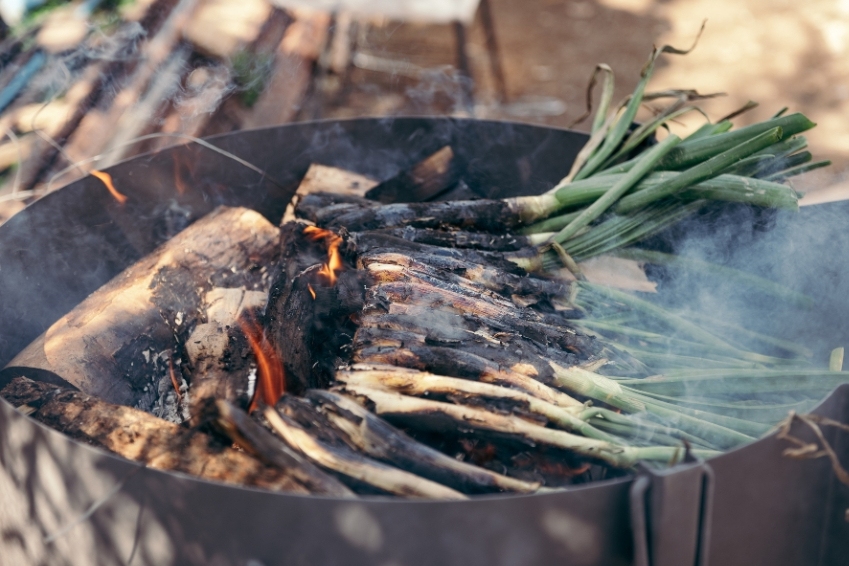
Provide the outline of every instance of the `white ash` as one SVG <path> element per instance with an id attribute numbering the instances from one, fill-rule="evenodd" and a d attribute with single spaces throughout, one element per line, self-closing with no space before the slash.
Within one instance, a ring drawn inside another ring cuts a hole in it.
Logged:
<path id="1" fill-rule="evenodd" d="M 153 349 L 148 348 L 141 352 L 141 356 L 144 360 L 144 365 L 147 366 L 144 370 L 149 380 L 141 387 L 141 391 L 137 393 L 138 397 L 135 408 L 148 412 L 152 412 L 155 404 L 157 403 L 160 396 L 159 389 L 159 384 L 163 373 L 170 380 L 169 373 L 169 361 L 171 354 L 170 349 L 156 353 Z M 130 361 L 131 367 L 135 365 L 135 361 Z M 137 360 L 141 363 L 141 359 Z"/>
<path id="2" fill-rule="evenodd" d="M 158 396 L 155 403 L 149 412 L 153 415 L 173 423 L 180 424 L 190 419 L 189 406 L 189 396 L 188 385 L 178 368 L 181 361 L 177 360 L 174 364 L 174 376 L 179 388 L 179 397 L 172 382 L 170 368 L 158 378 L 157 390 Z"/>

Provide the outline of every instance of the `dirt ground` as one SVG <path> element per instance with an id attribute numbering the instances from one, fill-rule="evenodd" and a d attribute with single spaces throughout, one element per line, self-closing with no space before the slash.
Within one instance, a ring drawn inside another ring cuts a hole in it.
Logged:
<path id="1" fill-rule="evenodd" d="M 753 100 L 761 106 L 737 119 L 738 125 L 767 118 L 783 107 L 803 112 L 819 124 L 808 136 L 814 157 L 834 160 L 832 168 L 801 177 L 796 186 L 804 190 L 832 186 L 849 190 L 849 41 L 849 0 L 812 0 L 804 4 L 782 0 L 490 0 L 506 83 L 507 101 L 498 104 L 480 17 L 469 27 L 467 48 L 474 85 L 474 109 L 463 106 L 462 90 L 456 79 L 457 42 L 451 26 L 386 22 L 361 33 L 357 49 L 361 59 L 351 72 L 348 86 L 322 102 L 313 115 L 325 117 L 384 114 L 472 113 L 478 117 L 511 119 L 566 127 L 582 114 L 587 82 L 596 63 L 608 63 L 616 74 L 616 99 L 632 91 L 652 45 L 690 46 L 703 20 L 708 21 L 697 48 L 688 56 L 663 56 L 649 89 L 692 88 L 702 92 L 726 92 L 727 96 L 704 102 L 704 107 L 714 120 Z M 682 134 L 698 125 L 703 118 L 692 114 L 673 128 Z"/>

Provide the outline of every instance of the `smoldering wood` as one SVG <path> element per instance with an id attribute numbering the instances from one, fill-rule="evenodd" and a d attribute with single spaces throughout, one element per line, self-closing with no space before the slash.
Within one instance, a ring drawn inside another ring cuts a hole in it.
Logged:
<path id="1" fill-rule="evenodd" d="M 348 437 L 350 443 L 369 456 L 465 493 L 484 493 L 498 491 L 529 493 L 536 491 L 540 485 L 514 479 L 452 458 L 411 438 L 350 399 L 333 391 L 321 390 L 309 390 L 306 395 L 326 417 Z"/>
<path id="2" fill-rule="evenodd" d="M 341 444 L 333 445 L 316 438 L 294 419 L 272 407 L 266 407 L 262 413 L 272 429 L 276 433 L 291 447 L 323 468 L 359 482 L 366 484 L 384 492 L 406 497 L 434 499 L 466 499 L 463 494 L 440 484 L 365 457 Z"/>
<path id="3" fill-rule="evenodd" d="M 321 243 L 310 241 L 304 233 L 304 225 L 289 222 L 282 229 L 281 245 L 282 255 L 281 267 L 271 287 L 266 319 L 266 326 L 270 340 L 279 351 L 286 373 L 287 385 L 290 391 L 299 392 L 311 387 L 327 386 L 338 361 L 341 349 L 349 345 L 355 330 L 351 315 L 360 311 L 364 303 L 364 289 L 367 283 L 368 274 L 358 270 L 350 269 L 350 265 L 338 274 L 336 283 L 331 287 L 322 272 L 322 265 L 327 261 L 325 248 Z"/>
<path id="4" fill-rule="evenodd" d="M 423 202 L 434 198 L 454 185 L 459 180 L 461 169 L 450 146 L 444 146 L 418 163 L 374 187 L 366 193 L 366 197 L 384 204 L 397 203 Z"/>
<path id="5" fill-rule="evenodd" d="M 313 492 L 340 497 L 352 497 L 354 493 L 334 477 L 322 471 L 308 460 L 294 451 L 286 444 L 243 411 L 227 401 L 207 398 L 204 402 L 203 418 L 210 421 L 229 438 L 244 450 L 270 465 L 282 469 L 290 470 L 291 475 Z"/>
<path id="6" fill-rule="evenodd" d="M 155 417 L 145 412 L 124 406 L 108 403 L 96 397 L 81 392 L 66 390 L 50 384 L 32 381 L 22 376 L 12 380 L 0 393 L 10 403 L 36 420 L 61 432 L 78 441 L 104 449 L 152 468 L 185 473 L 206 479 L 273 490 L 305 494 L 313 493 L 322 494 L 317 485 L 302 483 L 303 474 L 291 467 L 286 468 L 270 466 L 242 451 L 235 450 L 195 428 L 186 428 Z"/>
<path id="7" fill-rule="evenodd" d="M 269 285 L 269 268 L 277 259 L 279 231 L 258 213 L 242 208 L 219 207 L 108 282 L 58 321 L 10 362 L 8 367 L 33 368 L 53 372 L 85 393 L 96 395 L 109 402 L 132 405 L 149 396 L 149 392 L 159 378 L 155 373 L 162 370 L 150 364 L 152 359 L 161 358 L 162 351 L 179 351 L 179 344 L 203 317 L 202 295 L 212 287 L 240 288 L 249 291 L 265 291 Z"/>
<path id="8" fill-rule="evenodd" d="M 252 320 L 265 308 L 268 294 L 264 291 L 250 291 L 243 288 L 214 288 L 204 294 L 201 303 L 205 321 L 196 324 L 185 341 L 185 352 L 188 358 L 188 365 L 191 382 L 191 400 L 194 407 L 206 399 L 219 399 L 235 402 L 244 407 L 249 402 L 247 387 L 251 359 L 243 353 L 248 347 L 242 336 L 241 321 L 245 316 Z"/>

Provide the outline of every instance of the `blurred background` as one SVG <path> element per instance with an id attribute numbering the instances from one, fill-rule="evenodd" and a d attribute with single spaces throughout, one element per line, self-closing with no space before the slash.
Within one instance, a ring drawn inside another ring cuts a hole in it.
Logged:
<path id="1" fill-rule="evenodd" d="M 808 135 L 815 159 L 832 158 L 834 166 L 801 177 L 795 186 L 823 198 L 837 198 L 849 189 L 849 0 L 810 0 L 803 5 L 785 0 L 87 0 L 78 3 L 55 0 L 0 0 L 0 223 L 33 200 L 95 169 L 102 169 L 122 159 L 201 136 L 303 120 L 392 115 L 449 115 L 521 121 L 585 130 L 587 122 L 572 125 L 586 110 L 587 83 L 597 63 L 608 63 L 616 75 L 615 101 L 631 93 L 653 45 L 691 46 L 704 19 L 708 23 L 695 51 L 686 56 L 664 55 L 648 89 L 684 88 L 727 95 L 702 102 L 713 121 L 754 100 L 759 106 L 735 119 L 737 126 L 770 117 L 783 107 L 803 112 L 820 125 Z M 692 112 L 672 127 L 684 134 L 701 124 L 705 118 Z"/>

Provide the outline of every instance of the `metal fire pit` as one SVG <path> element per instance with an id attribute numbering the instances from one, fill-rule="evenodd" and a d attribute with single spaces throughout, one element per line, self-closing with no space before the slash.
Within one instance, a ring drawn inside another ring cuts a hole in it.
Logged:
<path id="1" fill-rule="evenodd" d="M 540 495 L 479 497 L 467 502 L 422 502 L 369 497 L 354 501 L 273 493 L 218 484 L 143 467 L 72 440 L 20 414 L 4 401 L 0 405 L 0 564 L 315 565 L 608 565 L 836 565 L 849 554 L 849 489 L 836 481 L 827 460 L 793 461 L 781 456 L 785 444 L 770 437 L 703 463 L 688 464 L 657 474 L 649 472 Z M 276 223 L 310 163 L 335 165 L 384 179 L 449 142 L 468 170 L 465 180 L 473 192 L 492 197 L 542 192 L 564 175 L 586 136 L 575 132 L 507 123 L 433 118 L 399 118 L 305 123 L 220 136 L 210 141 L 267 171 L 265 177 L 199 145 L 184 146 L 133 159 L 109 169 L 117 187 L 130 198 L 120 206 L 96 179 L 85 178 L 44 198 L 0 227 L 0 367 L 87 295 L 166 238 L 220 204 L 251 206 Z M 849 418 L 849 387 L 842 386 L 816 412 L 846 422 Z M 849 438 L 827 431 L 838 453 L 849 453 Z M 795 222 L 812 222 L 811 215 L 803 212 Z M 849 303 L 837 319 L 849 320 Z"/>

